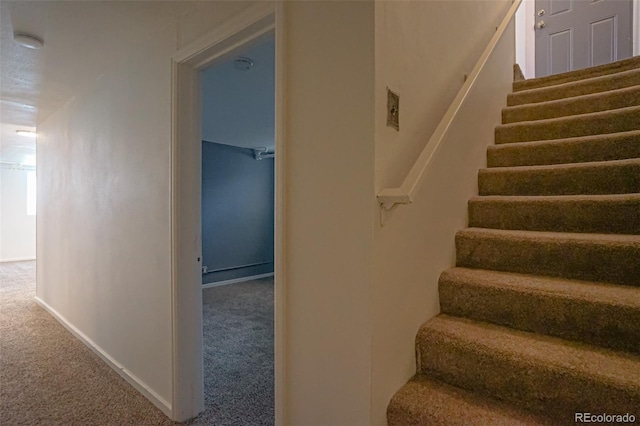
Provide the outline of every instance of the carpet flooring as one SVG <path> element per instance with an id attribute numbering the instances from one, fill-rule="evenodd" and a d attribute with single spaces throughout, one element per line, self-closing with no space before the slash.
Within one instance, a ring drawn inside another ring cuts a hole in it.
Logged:
<path id="1" fill-rule="evenodd" d="M 166 416 L 125 381 L 82 343 L 75 338 L 35 302 L 35 262 L 0 263 L 0 425 L 175 425 Z M 206 411 L 185 425 L 273 425 L 273 280 L 267 279 L 204 290 L 205 388 Z"/>
<path id="2" fill-rule="evenodd" d="M 233 426 L 238 425 L 269 426 L 274 424 L 274 352 L 273 341 L 274 319 L 273 306 L 274 294 L 273 277 L 210 288 L 203 290 L 205 403 L 206 411 L 189 424 L 200 425 Z"/>

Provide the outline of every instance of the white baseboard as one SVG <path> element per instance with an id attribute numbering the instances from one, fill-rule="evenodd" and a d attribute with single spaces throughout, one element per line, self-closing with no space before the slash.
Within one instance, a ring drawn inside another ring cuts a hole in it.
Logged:
<path id="1" fill-rule="evenodd" d="M 268 273 L 233 279 L 218 282 L 203 284 L 201 288 L 208 288 L 226 285 L 253 280 L 274 276 L 274 272 Z"/>
<path id="2" fill-rule="evenodd" d="M 34 257 L 26 257 L 24 258 L 16 258 L 0 259 L 0 263 L 15 262 L 29 261 L 33 261 L 37 259 Z"/>
<path id="3" fill-rule="evenodd" d="M 63 316 L 45 302 L 36 296 L 35 301 L 49 313 L 63 326 L 72 334 L 89 348 L 131 385 L 170 418 L 172 418 L 172 409 L 171 404 L 162 398 L 138 378 L 127 370 L 90 339 L 74 326 L 67 321 Z"/>

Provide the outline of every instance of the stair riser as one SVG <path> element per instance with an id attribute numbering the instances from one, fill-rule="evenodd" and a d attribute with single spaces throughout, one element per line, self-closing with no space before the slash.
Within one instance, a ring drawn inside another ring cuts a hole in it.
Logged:
<path id="1" fill-rule="evenodd" d="M 640 66 L 640 57 L 638 56 L 614 63 L 572 72 L 554 75 L 538 79 L 533 79 L 514 82 L 513 87 L 514 92 L 543 87 L 547 87 L 560 84 L 582 80 L 584 79 L 607 75 L 639 68 Z"/>
<path id="2" fill-rule="evenodd" d="M 617 160 L 633 158 L 640 158 L 640 133 L 636 132 L 630 134 L 618 136 L 609 136 L 594 138 L 547 142 L 538 142 L 519 144 L 508 144 L 489 146 L 487 160 L 488 167 L 502 167 L 559 164 Z"/>
<path id="3" fill-rule="evenodd" d="M 565 240 L 509 238 L 485 234 L 480 236 L 463 233 L 457 233 L 456 240 L 457 266 L 463 267 L 577 279 L 640 286 L 640 244 L 613 242 L 605 243 L 586 240 Z"/>
<path id="4" fill-rule="evenodd" d="M 621 164 L 604 164 L 575 167 L 564 167 L 541 169 L 504 169 L 496 168 L 480 170 L 478 180 L 480 195 L 576 195 L 617 194 L 636 193 L 640 192 L 640 162 L 626 162 Z"/>
<path id="5" fill-rule="evenodd" d="M 615 90 L 636 85 L 640 85 L 640 71 L 632 70 L 620 75 L 616 74 L 593 81 L 577 82 L 573 84 L 568 84 L 563 87 L 551 87 L 513 93 L 508 95 L 507 102 L 507 106 L 514 106 L 540 102 L 544 102 L 596 93 L 600 93 L 611 90 Z"/>
<path id="6" fill-rule="evenodd" d="M 469 202 L 469 226 L 483 228 L 539 231 L 619 234 L 640 234 L 640 198 L 630 200 L 594 201 L 523 201 L 511 201 L 475 199 Z"/>
<path id="7" fill-rule="evenodd" d="M 640 130 L 640 109 L 636 106 L 602 113 L 597 113 L 539 121 L 508 124 L 496 127 L 495 134 L 496 144 L 544 140 L 548 140 L 623 132 L 636 130 Z"/>
<path id="8" fill-rule="evenodd" d="M 420 330 L 417 341 L 420 371 L 452 385 L 508 401 L 520 407 L 555 418 L 559 424 L 572 424 L 574 412 L 586 412 L 626 413 L 640 405 L 640 395 L 628 393 L 613 386 L 562 369 L 511 358 L 495 352 L 483 352 L 468 346 L 465 342 L 437 332 Z"/>
<path id="9" fill-rule="evenodd" d="M 387 426 L 455 426 L 476 425 L 480 419 L 484 425 L 507 426 L 548 426 L 553 425 L 547 419 L 536 416 L 529 412 L 517 409 L 503 402 L 479 396 L 455 387 L 443 383 L 423 375 L 417 375 L 401 388 L 390 401 L 387 411 Z"/>
<path id="10" fill-rule="evenodd" d="M 578 341 L 610 348 L 640 353 L 640 310 L 583 300 L 572 299 L 551 294 L 525 292 L 502 288 L 493 288 L 465 283 L 459 283 L 448 279 L 444 274 L 439 282 L 441 312 L 447 314 L 510 327 L 519 330 L 544 334 L 574 341 Z"/>
<path id="11" fill-rule="evenodd" d="M 554 101 L 548 103 L 517 106 L 503 109 L 502 114 L 502 124 L 528 121 L 532 121 L 583 114 L 602 111 L 607 111 L 632 106 L 640 105 L 640 87 L 626 88 L 619 92 L 612 92 Z"/>

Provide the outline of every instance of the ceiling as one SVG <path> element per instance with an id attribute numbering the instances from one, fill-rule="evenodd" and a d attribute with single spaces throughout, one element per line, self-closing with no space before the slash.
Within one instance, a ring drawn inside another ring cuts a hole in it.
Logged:
<path id="1" fill-rule="evenodd" d="M 272 35 L 257 41 L 236 51 L 225 59 L 202 72 L 202 136 L 205 141 L 214 142 L 248 148 L 265 148 L 270 151 L 274 150 L 275 139 L 275 39 Z M 238 70 L 234 63 L 239 56 L 253 60 L 253 66 L 248 70 Z"/>
<path id="2" fill-rule="evenodd" d="M 25 163 L 35 152 L 35 140 L 16 135 L 15 129 L 33 129 L 73 96 L 89 86 L 103 73 L 121 60 L 122 52 L 131 51 L 131 44 L 144 42 L 175 19 L 188 13 L 200 2 L 172 1 L 14 1 L 0 0 L 0 162 Z M 39 50 L 28 49 L 15 43 L 12 36 L 16 31 L 29 33 L 44 40 L 45 46 Z"/>

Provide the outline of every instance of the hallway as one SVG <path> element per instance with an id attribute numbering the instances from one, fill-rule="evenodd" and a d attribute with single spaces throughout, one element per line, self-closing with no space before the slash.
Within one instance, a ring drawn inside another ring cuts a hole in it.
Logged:
<path id="1" fill-rule="evenodd" d="M 171 425 L 175 424 L 125 381 L 35 302 L 35 261 L 0 263 L 0 425 Z M 273 280 L 269 278 L 234 285 L 208 289 L 204 293 L 205 337 L 205 385 L 206 411 L 186 425 L 273 425 Z"/>
<path id="2" fill-rule="evenodd" d="M 96 355 L 72 335 L 35 302 L 35 261 L 0 263 L 0 384 L 0 424 L 10 425 L 65 424 L 110 425 L 169 425 L 173 423 L 159 410 L 134 389 Z"/>

